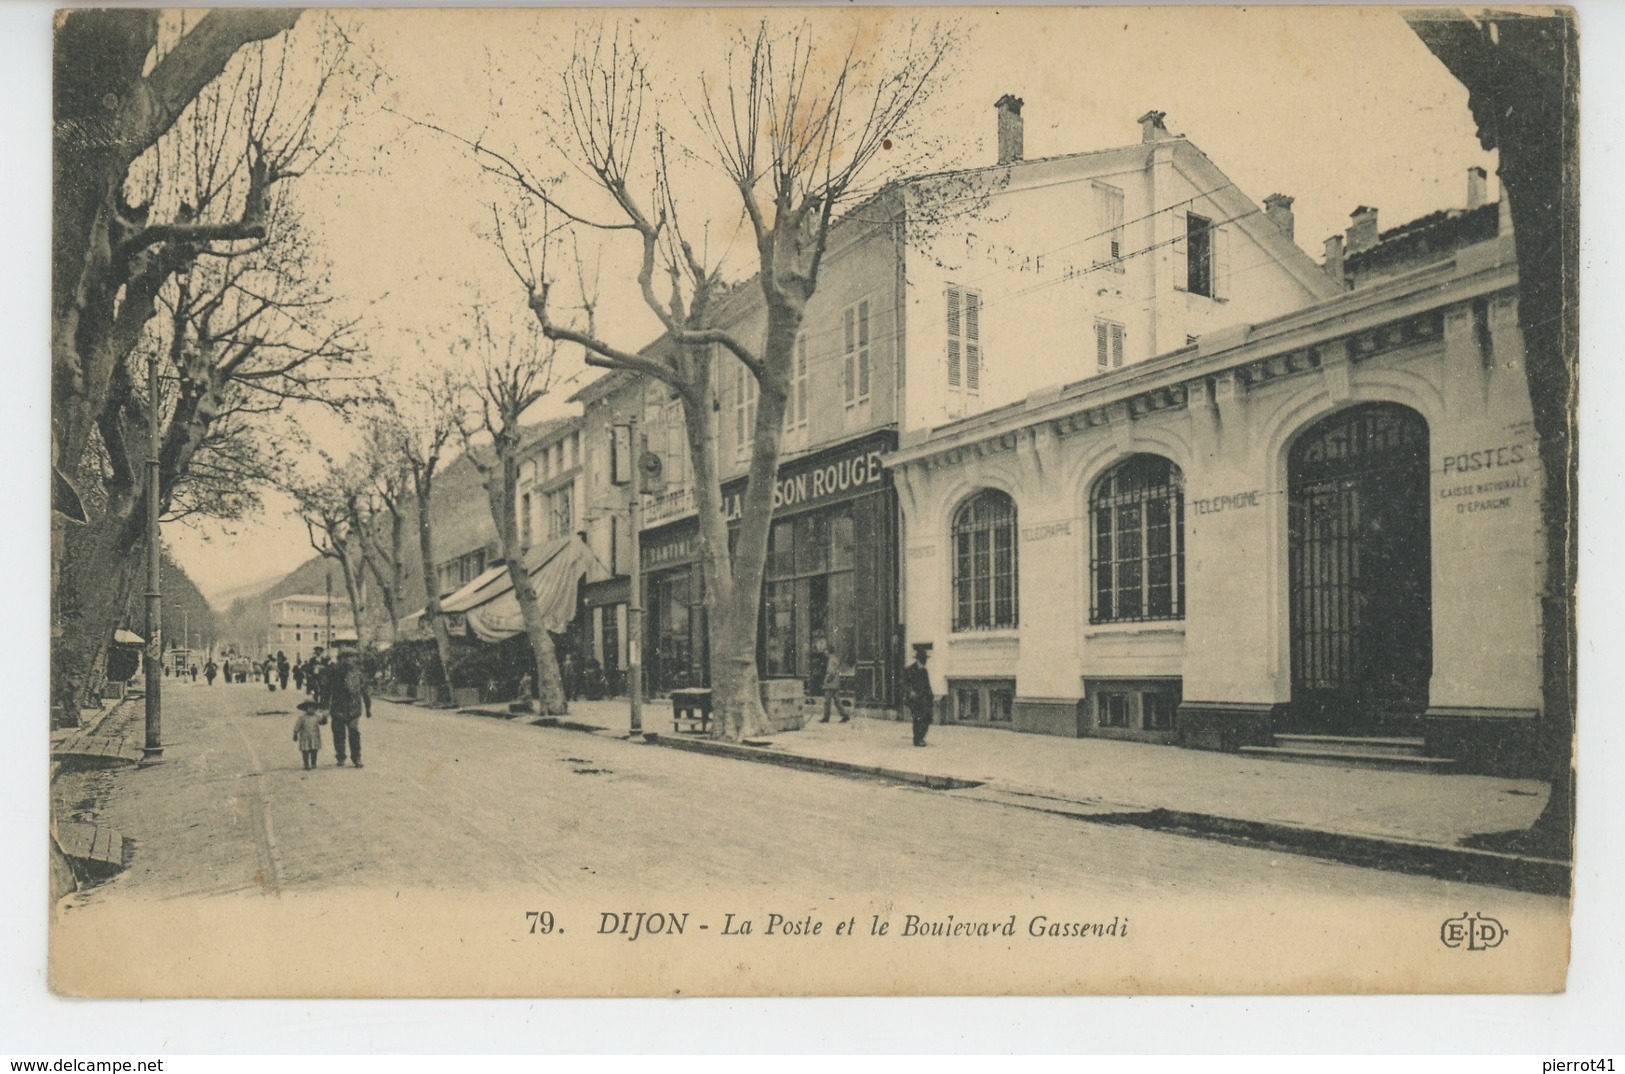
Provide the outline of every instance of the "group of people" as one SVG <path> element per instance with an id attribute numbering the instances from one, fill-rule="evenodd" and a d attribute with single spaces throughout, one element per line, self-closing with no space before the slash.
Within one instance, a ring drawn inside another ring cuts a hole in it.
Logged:
<path id="1" fill-rule="evenodd" d="M 296 683 L 306 689 L 311 698 L 297 705 L 300 711 L 292 736 L 301 751 L 304 769 L 316 768 L 321 745 L 321 725 L 331 724 L 333 745 L 337 766 L 343 767 L 348 757 L 354 768 L 363 768 L 359 719 L 372 717 L 372 704 L 368 676 L 362 666 L 359 654 L 353 650 L 341 650 L 336 660 L 330 660 L 319 647 L 305 665 L 295 665 Z"/>
<path id="2" fill-rule="evenodd" d="M 903 704 L 911 719 L 914 746 L 922 748 L 935 713 L 936 698 L 926 666 L 933 646 L 929 641 L 913 644 L 914 661 L 905 668 L 903 679 Z M 830 722 L 832 714 L 838 712 L 842 723 L 849 722 L 850 699 L 840 693 L 846 672 L 841 659 L 821 635 L 815 639 L 807 692 L 815 696 L 821 692 L 824 699 L 822 723 Z"/>
<path id="3" fill-rule="evenodd" d="M 223 675 L 225 683 L 247 683 L 251 677 L 256 681 L 263 681 L 269 690 L 287 690 L 290 676 L 294 678 L 297 686 L 303 675 L 302 665 L 290 661 L 283 651 L 278 651 L 274 656 L 268 655 L 260 661 L 243 658 L 224 658 L 222 664 L 217 664 L 211 656 L 202 666 L 202 673 L 208 685 L 212 686 L 217 678 Z M 191 678 L 195 683 L 199 669 L 194 664 L 190 669 Z"/>

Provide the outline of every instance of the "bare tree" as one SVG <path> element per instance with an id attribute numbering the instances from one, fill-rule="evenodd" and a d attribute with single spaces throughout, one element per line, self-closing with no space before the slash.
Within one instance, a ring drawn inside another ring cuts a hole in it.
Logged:
<path id="1" fill-rule="evenodd" d="M 291 480 L 287 487 L 306 526 L 310 545 L 323 558 L 330 559 L 339 566 L 359 648 L 366 649 L 369 639 L 365 601 L 366 591 L 365 564 L 369 536 L 362 522 L 364 514 L 358 503 L 368 492 L 372 476 L 366 458 L 358 456 L 341 465 L 323 454 L 324 473 L 320 479 L 306 483 Z"/>
<path id="2" fill-rule="evenodd" d="M 903 133 L 939 81 L 952 41 L 936 26 L 885 49 L 853 45 L 842 55 L 820 54 L 806 25 L 780 35 L 765 22 L 735 42 L 725 61 L 726 76 L 702 83 L 686 137 L 662 121 L 644 58 L 632 41 L 602 32 L 581 37 L 562 79 L 563 132 L 554 145 L 573 168 L 591 179 L 602 207 L 593 211 L 570 205 L 562 184 L 480 141 L 467 141 L 486 171 L 516 186 L 570 229 L 635 240 L 641 252 L 637 281 L 644 302 L 666 330 L 662 346 L 640 350 L 616 345 L 599 331 L 591 302 L 584 303 L 585 320 L 561 315 L 545 265 L 551 234 L 532 235 L 521 218 L 511 218 L 498 236 L 546 338 L 583 346 L 588 364 L 635 373 L 668 384 L 682 404 L 693 475 L 710 635 L 716 735 L 734 740 L 766 729 L 754 662 L 760 598 L 794 344 L 842 207 L 870 197 L 896 215 L 899 192 L 880 185 L 903 165 L 903 153 L 882 156 Z M 734 192 L 754 248 L 754 281 L 735 289 L 723 282 L 721 254 L 711 258 L 686 223 L 679 169 L 701 161 Z M 743 516 L 731 559 L 717 460 L 715 406 L 720 378 L 732 373 L 739 363 L 760 386 Z M 758 291 L 766 322 L 761 340 L 746 340 L 725 327 L 751 285 Z"/>
<path id="3" fill-rule="evenodd" d="M 406 597 L 406 578 L 405 529 L 411 502 L 411 477 L 409 463 L 401 452 L 399 440 L 387 413 L 383 417 L 369 421 L 363 454 L 369 487 L 354 499 L 352 525 L 364 535 L 362 555 L 364 567 L 377 583 L 388 621 L 386 627 L 392 644 L 398 640 L 398 624 Z"/>
<path id="4" fill-rule="evenodd" d="M 518 521 L 517 498 L 519 456 L 523 445 L 522 416 L 550 390 L 557 348 L 528 317 L 510 330 L 498 328 L 492 311 L 476 305 L 470 333 L 465 342 L 476 358 L 477 370 L 470 375 L 466 387 L 472 402 L 458 424 L 465 452 L 480 475 L 516 601 L 519 605 L 534 658 L 538 704 L 544 714 L 559 715 L 566 711 L 563 687 L 551 635 L 547 629 L 525 558 Z"/>
<path id="5" fill-rule="evenodd" d="M 279 175 L 263 158 L 251 165 L 250 190 L 230 209 L 212 215 L 196 201 L 175 204 L 169 220 L 154 220 L 152 203 L 133 203 L 127 198 L 132 172 L 246 45 L 283 34 L 301 14 L 292 9 L 224 10 L 205 14 L 163 49 L 164 16 L 158 10 L 75 10 L 59 16 L 55 54 L 53 273 L 53 463 L 69 473 L 78 466 L 116 370 L 155 311 L 156 294 L 163 282 L 191 263 L 206 244 L 264 237 L 263 202 Z"/>
<path id="6" fill-rule="evenodd" d="M 1506 190 L 1516 238 L 1519 279 L 1519 324 L 1525 345 L 1525 368 L 1542 471 L 1541 496 L 1545 575 L 1542 599 L 1543 739 L 1539 748 L 1552 785 L 1550 799 L 1532 834 L 1533 847 L 1568 857 L 1572 852 L 1574 776 L 1575 570 L 1578 554 L 1576 420 L 1579 297 L 1578 46 L 1573 11 L 1537 15 L 1501 12 L 1474 19 L 1461 12 L 1426 10 L 1405 15 L 1415 33 L 1467 90 L 1481 145 L 1499 152 L 1498 172 Z"/>
<path id="7" fill-rule="evenodd" d="M 462 390 L 446 370 L 424 371 L 419 363 L 419 372 L 390 394 L 387 413 L 381 418 L 376 441 L 381 449 L 396 451 L 405 472 L 407 494 L 411 497 L 417 532 L 425 601 L 424 617 L 435 639 L 444 700 L 449 700 L 452 653 L 448 627 L 440 603 L 433 532 L 433 492 L 443 455 L 463 423 Z"/>
<path id="8" fill-rule="evenodd" d="M 85 529 L 56 533 L 54 677 L 59 698 L 94 696 L 108 642 L 131 592 L 145 539 L 146 491 L 139 463 L 154 408 L 161 428 L 159 507 L 171 520 L 201 513 L 233 518 L 257 505 L 257 490 L 272 478 L 282 446 L 298 438 L 296 428 L 280 424 L 280 413 L 289 401 L 341 405 L 365 389 L 363 380 L 350 371 L 352 323 L 333 319 L 321 286 L 326 271 L 301 234 L 283 185 L 322 158 L 344 125 L 343 110 L 328 116 L 328 85 L 344 65 L 345 43 L 319 22 L 308 58 L 295 64 L 282 46 L 253 45 L 227 58 L 137 155 L 120 166 L 117 203 L 99 218 L 106 250 L 88 252 L 80 293 L 58 318 L 55 443 L 60 463 L 96 506 Z M 59 198 L 72 205 L 84 179 L 60 172 L 88 134 L 83 123 L 58 121 Z M 208 15 L 159 60 L 159 68 L 203 35 Z M 162 393 L 148 397 L 146 363 L 158 363 Z M 59 232 L 57 257 L 68 256 L 69 243 Z M 75 50 L 59 39 L 59 59 Z M 79 363 L 77 374 L 63 373 L 69 359 Z"/>

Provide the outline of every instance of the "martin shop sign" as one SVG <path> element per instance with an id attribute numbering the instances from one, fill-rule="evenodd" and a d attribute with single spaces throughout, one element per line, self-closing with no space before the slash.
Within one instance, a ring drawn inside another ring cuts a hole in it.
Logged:
<path id="1" fill-rule="evenodd" d="M 792 512 L 839 502 L 883 489 L 889 480 L 880 458 L 895 447 L 895 435 L 887 433 L 866 438 L 831 450 L 781 465 L 773 496 L 774 513 Z M 742 518 L 746 479 L 738 479 L 723 486 L 723 504 L 726 520 L 732 525 Z"/>

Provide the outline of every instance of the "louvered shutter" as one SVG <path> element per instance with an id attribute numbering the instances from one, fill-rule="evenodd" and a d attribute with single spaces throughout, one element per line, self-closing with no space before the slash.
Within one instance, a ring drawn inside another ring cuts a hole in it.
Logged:
<path id="1" fill-rule="evenodd" d="M 980 297 L 974 292 L 966 291 L 964 295 L 965 363 L 965 384 L 967 391 L 978 392 L 981 368 L 981 343 L 979 333 L 979 319 Z"/>
<path id="2" fill-rule="evenodd" d="M 961 382 L 960 338 L 961 332 L 961 324 L 960 309 L 961 297 L 959 289 L 950 286 L 947 290 L 947 335 L 948 385 L 957 388 Z"/>
<path id="3" fill-rule="evenodd" d="M 1173 271 L 1173 285 L 1175 289 L 1186 290 L 1188 283 L 1188 246 L 1186 238 L 1190 226 L 1189 215 L 1181 213 L 1175 217 L 1176 237 L 1172 245 Z"/>
<path id="4" fill-rule="evenodd" d="M 795 419 L 797 424 L 805 423 L 807 419 L 808 359 L 807 350 L 809 344 L 804 336 L 798 340 L 797 349 L 796 384 Z"/>
<path id="5" fill-rule="evenodd" d="M 1112 367 L 1117 368 L 1122 366 L 1124 361 L 1125 339 L 1125 331 L 1122 325 L 1111 325 Z"/>
<path id="6" fill-rule="evenodd" d="M 856 341 L 855 324 L 855 311 L 849 308 L 845 311 L 843 319 L 844 329 L 844 399 L 847 404 L 852 404 L 855 400 L 855 345 Z"/>
<path id="7" fill-rule="evenodd" d="M 1109 368 L 1109 327 L 1107 323 L 1102 321 L 1095 321 L 1095 329 L 1098 370 L 1103 371 Z"/>
<path id="8" fill-rule="evenodd" d="M 860 400 L 866 400 L 870 394 L 870 341 L 869 302 L 863 301 L 858 304 L 858 315 L 857 394 Z"/>

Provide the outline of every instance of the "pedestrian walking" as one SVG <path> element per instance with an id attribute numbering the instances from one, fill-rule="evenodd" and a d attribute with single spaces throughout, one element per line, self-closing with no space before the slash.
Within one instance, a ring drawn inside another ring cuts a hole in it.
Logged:
<path id="1" fill-rule="evenodd" d="M 832 708 L 840 713 L 840 723 L 849 722 L 850 717 L 839 695 L 840 689 L 843 683 L 844 671 L 838 652 L 831 650 L 826 655 L 824 676 L 822 686 L 824 698 L 823 716 L 820 722 L 829 722 L 832 712 Z"/>
<path id="2" fill-rule="evenodd" d="M 283 692 L 287 690 L 290 673 L 290 664 L 284 652 L 279 650 L 276 656 L 276 669 L 279 687 Z"/>
<path id="3" fill-rule="evenodd" d="M 306 701 L 298 705 L 300 714 L 295 723 L 293 738 L 301 751 L 304 769 L 309 770 L 316 768 L 321 744 L 320 725 L 325 722 L 325 717 L 320 716 L 314 702 Z"/>
<path id="4" fill-rule="evenodd" d="M 221 669 L 223 673 L 223 680 L 225 684 L 232 684 L 234 681 L 234 670 L 231 660 L 228 658 L 223 661 L 223 665 Z"/>
<path id="5" fill-rule="evenodd" d="M 303 692 L 306 675 L 304 662 L 301 660 L 296 660 L 292 666 L 292 675 L 296 691 Z"/>
<path id="6" fill-rule="evenodd" d="M 913 644 L 914 660 L 904 671 L 904 699 L 912 721 L 914 747 L 926 746 L 925 738 L 934 714 L 935 698 L 929 674 L 925 667 L 933 644 L 926 642 Z"/>
<path id="7" fill-rule="evenodd" d="M 579 692 L 579 675 L 575 656 L 572 651 L 566 650 L 560 663 L 562 685 L 566 702 L 577 700 Z"/>
<path id="8" fill-rule="evenodd" d="M 199 672 L 198 666 L 194 663 L 189 665 L 188 670 L 191 681 L 195 684 L 197 680 Z"/>
<path id="9" fill-rule="evenodd" d="M 347 752 L 355 768 L 362 768 L 359 719 L 364 713 L 367 718 L 371 717 L 370 691 L 354 650 L 344 650 L 338 661 L 327 668 L 321 688 L 322 700 L 330 717 L 337 765 L 343 766 Z"/>
<path id="10" fill-rule="evenodd" d="M 306 688 L 312 698 L 320 704 L 322 702 L 323 672 L 325 664 L 324 652 L 321 646 L 316 646 L 305 668 Z"/>
<path id="11" fill-rule="evenodd" d="M 211 660 L 204 665 L 203 672 L 208 684 L 211 688 L 219 671 L 218 666 Z"/>

